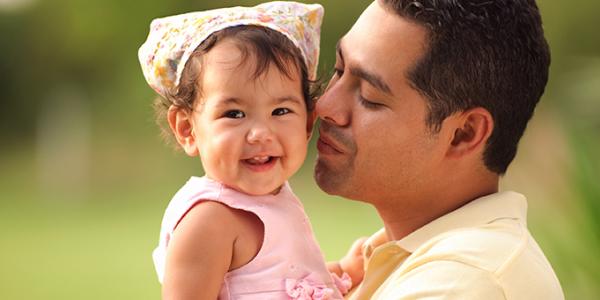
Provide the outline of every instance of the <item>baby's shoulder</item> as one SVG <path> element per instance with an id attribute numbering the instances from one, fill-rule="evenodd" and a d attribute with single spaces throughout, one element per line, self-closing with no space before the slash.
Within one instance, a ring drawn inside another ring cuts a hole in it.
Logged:
<path id="1" fill-rule="evenodd" d="M 246 264 L 256 256 L 262 245 L 264 237 L 264 226 L 260 219 L 254 213 L 230 207 L 220 202 L 212 201 L 203 201 L 191 209 L 182 221 L 185 233 L 187 239 L 191 239 L 192 247 L 190 248 L 200 247 L 204 248 L 209 247 L 232 253 L 231 260 L 230 270 L 238 268 Z"/>
<path id="2" fill-rule="evenodd" d="M 192 249 L 192 253 L 197 253 L 209 251 L 209 249 L 231 249 L 237 238 L 242 232 L 243 228 L 241 221 L 241 217 L 236 209 L 230 207 L 222 203 L 213 201 L 200 201 L 188 210 L 180 220 L 174 229 L 169 244 L 170 248 Z"/>
<path id="3" fill-rule="evenodd" d="M 203 200 L 197 202 L 194 206 L 189 209 L 181 219 L 175 230 L 183 224 L 195 230 L 193 231 L 212 231 L 224 234 L 233 234 L 239 230 L 245 218 L 246 212 L 229 206 L 221 202 L 209 200 Z"/>

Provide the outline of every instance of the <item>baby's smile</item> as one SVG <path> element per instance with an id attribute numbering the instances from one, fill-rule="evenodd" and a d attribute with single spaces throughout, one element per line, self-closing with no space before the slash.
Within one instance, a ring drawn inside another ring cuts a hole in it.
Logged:
<path id="1" fill-rule="evenodd" d="M 275 165 L 279 159 L 279 157 L 273 156 L 256 156 L 258 157 L 254 157 L 247 159 L 242 160 L 242 161 L 246 167 L 247 167 L 251 170 L 257 172 L 263 172 L 271 170 Z"/>
<path id="2" fill-rule="evenodd" d="M 259 165 L 264 164 L 271 160 L 274 157 L 268 156 L 258 156 L 245 160 L 249 163 L 255 165 Z"/>

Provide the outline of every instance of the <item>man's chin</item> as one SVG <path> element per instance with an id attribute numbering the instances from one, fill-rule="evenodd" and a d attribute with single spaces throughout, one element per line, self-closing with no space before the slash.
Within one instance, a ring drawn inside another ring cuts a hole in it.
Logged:
<path id="1" fill-rule="evenodd" d="M 343 187 L 349 176 L 344 176 L 343 173 L 333 169 L 329 166 L 323 160 L 317 159 L 315 166 L 314 173 L 314 178 L 317 184 L 321 190 L 328 194 L 333 195 L 344 196 Z"/>

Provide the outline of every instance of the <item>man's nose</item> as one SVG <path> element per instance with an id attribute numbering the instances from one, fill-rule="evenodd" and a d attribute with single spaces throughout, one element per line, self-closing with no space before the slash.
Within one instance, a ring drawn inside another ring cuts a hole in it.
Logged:
<path id="1" fill-rule="evenodd" d="M 350 105 L 347 100 L 351 100 L 351 95 L 343 85 L 343 83 L 338 80 L 337 82 L 331 84 L 324 93 L 318 100 L 315 108 L 317 116 L 321 119 L 342 127 L 349 125 L 351 120 Z"/>
<path id="2" fill-rule="evenodd" d="M 257 121 L 251 127 L 247 134 L 247 142 L 251 144 L 263 143 L 267 143 L 272 141 L 274 137 L 274 134 L 270 127 L 264 122 Z"/>

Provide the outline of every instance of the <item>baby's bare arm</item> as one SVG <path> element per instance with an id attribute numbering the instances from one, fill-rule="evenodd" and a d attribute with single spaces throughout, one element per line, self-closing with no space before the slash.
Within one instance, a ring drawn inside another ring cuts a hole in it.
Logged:
<path id="1" fill-rule="evenodd" d="M 234 220 L 236 217 L 232 210 L 224 205 L 219 203 L 208 201 L 200 204 L 191 209 L 178 225 L 169 243 L 166 261 L 166 266 L 162 294 L 163 299 L 185 300 L 190 299 L 217 299 L 225 274 L 230 267 L 233 254 L 233 247 L 237 234 L 237 227 L 224 224 L 235 224 Z"/>

